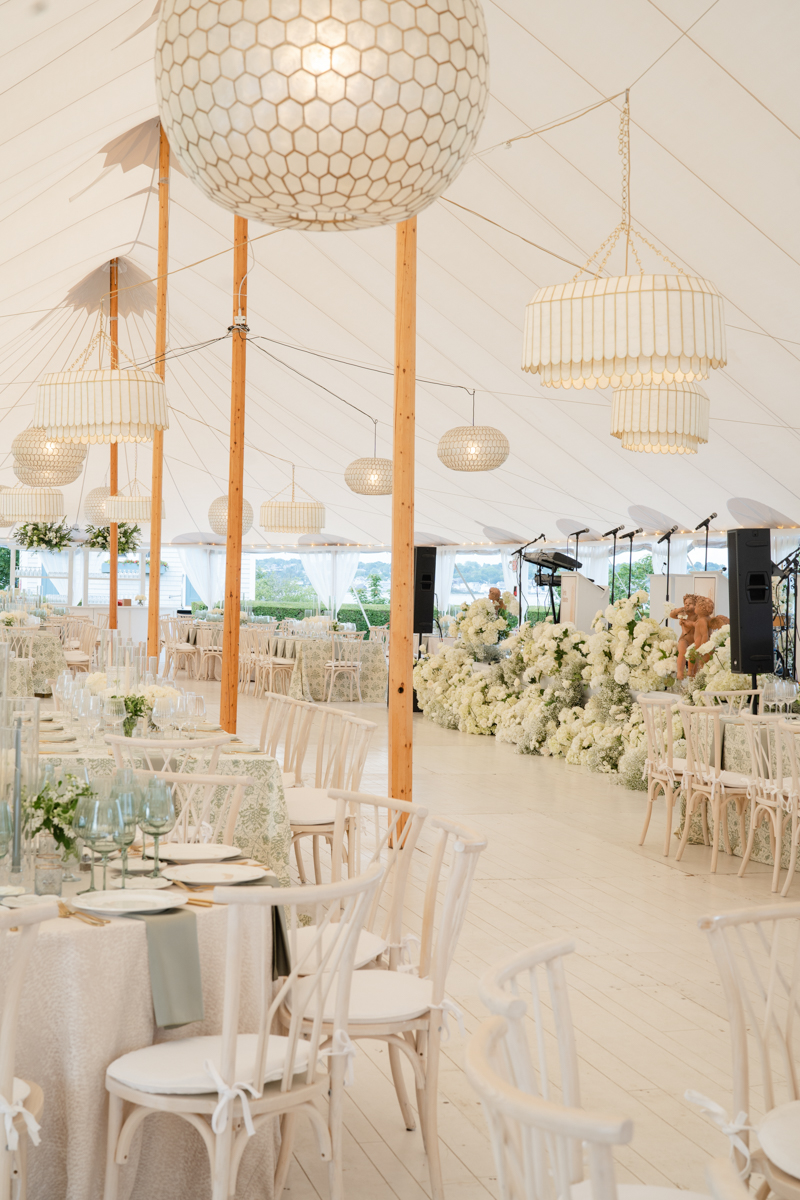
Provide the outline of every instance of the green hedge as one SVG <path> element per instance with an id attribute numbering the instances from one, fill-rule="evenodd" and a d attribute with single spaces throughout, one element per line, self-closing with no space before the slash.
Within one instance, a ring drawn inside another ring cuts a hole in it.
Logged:
<path id="1" fill-rule="evenodd" d="M 252 606 L 252 613 L 257 616 L 273 616 L 276 620 L 291 619 L 302 619 L 309 605 L 301 604 L 295 605 L 285 602 L 272 601 L 257 603 Z M 357 629 L 366 630 L 367 626 L 361 611 L 357 605 L 342 605 L 337 618 L 342 622 L 355 623 Z M 363 607 L 372 625 L 386 625 L 389 621 L 389 605 L 368 604 Z M 202 603 L 196 601 L 191 603 L 193 614 L 206 608 Z"/>

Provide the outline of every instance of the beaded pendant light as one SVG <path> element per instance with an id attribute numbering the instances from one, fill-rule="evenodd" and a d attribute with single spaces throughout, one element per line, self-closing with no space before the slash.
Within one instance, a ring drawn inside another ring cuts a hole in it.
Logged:
<path id="1" fill-rule="evenodd" d="M 311 497 L 307 500 L 295 500 L 295 492 L 294 465 L 292 467 L 291 495 L 289 499 L 281 499 L 281 492 L 261 505 L 260 514 L 260 526 L 267 532 L 299 534 L 320 532 L 325 520 L 325 506 Z"/>
<path id="2" fill-rule="evenodd" d="M 488 60 L 485 24 L 480 0 L 220 0 L 164 0 L 156 36 L 156 93 L 161 119 L 173 152 L 187 176 L 216 203 L 240 216 L 295 229 L 358 229 L 399 222 L 421 212 L 454 181 L 470 155 L 480 129 L 488 96 Z"/>
<path id="3" fill-rule="evenodd" d="M 357 494 L 366 495 L 387 495 L 392 493 L 392 459 L 377 457 L 377 421 L 373 417 L 374 431 L 373 457 L 359 458 L 350 463 L 344 473 L 345 482 L 350 490 Z"/>
<path id="4" fill-rule="evenodd" d="M 541 287 L 526 308 L 522 369 L 538 374 L 544 386 L 569 388 L 620 387 L 683 382 L 707 378 L 709 371 L 726 365 L 726 345 L 723 301 L 713 283 L 684 273 L 631 225 L 629 180 L 630 176 L 629 101 L 627 94 L 620 121 L 619 144 L 622 161 L 622 221 L 569 283 Z M 633 238 L 637 238 L 675 269 L 677 274 L 645 274 Z M 626 275 L 599 278 L 617 242 L 624 234 L 626 249 Z M 640 275 L 627 275 L 628 250 L 632 252 Z M 602 252 L 591 280 L 579 281 Z"/>
<path id="5" fill-rule="evenodd" d="M 11 449 L 14 456 L 14 470 L 21 482 L 29 486 L 61 486 L 72 482 L 79 477 L 88 450 L 85 445 L 58 442 L 48 437 L 45 429 L 32 426 L 17 435 L 12 443 Z"/>
<path id="6" fill-rule="evenodd" d="M 83 512 L 85 521 L 93 526 L 100 527 L 108 526 L 110 521 L 106 513 L 106 507 L 110 492 L 110 487 L 99 487 L 90 491 L 85 498 Z"/>
<path id="7" fill-rule="evenodd" d="M 437 454 L 441 462 L 452 471 L 487 471 L 496 469 L 506 460 L 510 452 L 510 447 L 507 437 L 498 429 L 488 426 L 476 426 L 474 422 L 475 412 L 475 391 L 472 389 L 472 425 L 454 428 L 446 432 L 438 443 Z"/>
<path id="8" fill-rule="evenodd" d="M 222 495 L 213 501 L 208 510 L 208 519 L 211 530 L 222 537 L 227 537 L 228 495 Z M 246 534 L 252 527 L 254 515 L 252 507 L 247 500 L 242 499 L 242 535 Z"/>

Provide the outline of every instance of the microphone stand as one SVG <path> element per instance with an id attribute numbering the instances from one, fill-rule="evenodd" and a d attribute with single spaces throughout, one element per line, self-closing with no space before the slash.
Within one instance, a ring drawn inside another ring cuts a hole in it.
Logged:
<path id="1" fill-rule="evenodd" d="M 699 523 L 695 530 L 697 531 L 704 527 L 705 531 L 705 550 L 704 571 L 707 571 L 709 532 L 709 528 L 710 520 L 715 519 L 718 513 L 713 513 L 708 517 Z"/>
<path id="2" fill-rule="evenodd" d="M 678 526 L 674 526 L 658 539 L 657 544 L 667 541 L 666 586 L 666 601 L 669 601 L 670 552 L 671 548 L 671 538 L 673 533 L 677 531 Z"/>
<path id="3" fill-rule="evenodd" d="M 524 550 L 542 540 L 545 540 L 545 534 L 543 533 L 528 543 L 519 548 L 520 549 L 514 553 L 518 560 L 517 566 L 518 588 L 519 611 L 518 626 L 521 630 L 523 615 L 522 571 L 523 557 Z"/>
<path id="4" fill-rule="evenodd" d="M 616 554 L 617 534 L 625 527 L 621 525 L 604 534 L 603 537 L 613 536 L 612 565 L 611 582 L 611 596 L 610 601 L 613 606 L 615 598 L 615 564 Z"/>
<path id="5" fill-rule="evenodd" d="M 589 532 L 588 527 L 580 531 L 575 532 L 572 536 L 575 536 L 576 541 L 575 544 L 575 558 L 577 562 L 579 557 L 578 553 L 579 539 L 582 534 Z M 581 567 L 576 568 L 576 573 L 580 568 Z"/>
<path id="6" fill-rule="evenodd" d="M 631 591 L 632 571 L 632 545 L 633 537 L 643 530 L 640 528 L 621 535 L 621 540 L 629 539 L 629 571 L 627 597 L 630 598 Z"/>

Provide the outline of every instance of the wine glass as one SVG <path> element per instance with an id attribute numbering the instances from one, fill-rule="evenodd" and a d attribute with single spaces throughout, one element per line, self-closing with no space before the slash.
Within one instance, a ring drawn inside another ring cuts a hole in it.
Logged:
<path id="1" fill-rule="evenodd" d="M 109 855 L 118 848 L 125 824 L 121 808 L 117 798 L 111 794 L 111 790 L 107 781 L 103 781 L 101 795 L 96 798 L 88 825 L 87 840 L 90 840 L 93 851 L 101 855 L 103 871 L 103 891 L 107 886 L 107 869 Z"/>
<path id="2" fill-rule="evenodd" d="M 90 886 L 87 890 L 91 892 L 96 890 L 94 876 L 94 851 L 92 830 L 97 799 L 95 795 L 90 793 L 81 797 L 77 804 L 72 823 L 72 829 L 76 837 L 89 846 L 92 852 L 91 861 Z"/>
<path id="3" fill-rule="evenodd" d="M 117 734 L 125 719 L 126 715 L 125 701 L 122 698 L 116 697 L 108 697 L 104 700 L 103 709 L 103 715 L 107 726 L 111 726 L 113 732 Z"/>
<path id="4" fill-rule="evenodd" d="M 172 722 L 173 708 L 173 703 L 168 697 L 160 697 L 154 703 L 151 715 L 151 720 L 162 735 L 166 734 Z"/>
<path id="5" fill-rule="evenodd" d="M 89 745 L 95 745 L 95 737 L 102 721 L 104 703 L 102 697 L 97 695 L 90 695 L 87 705 L 86 714 L 86 720 L 89 737 Z"/>
<path id="6" fill-rule="evenodd" d="M 205 702 L 203 695 L 197 694 L 194 699 L 194 703 L 192 716 L 193 720 L 193 727 L 196 733 L 199 725 L 204 722 L 206 713 Z"/>
<path id="7" fill-rule="evenodd" d="M 176 702 L 174 710 L 174 722 L 180 734 L 185 733 L 187 723 L 190 721 L 192 708 L 188 695 L 184 692 Z"/>
<path id="8" fill-rule="evenodd" d="M 176 813 L 171 788 L 163 779 L 152 778 L 145 792 L 140 808 L 139 823 L 143 833 L 148 833 L 154 838 L 154 868 L 151 878 L 158 878 L 160 873 L 158 856 L 159 838 L 174 828 L 176 821 Z"/>
<path id="9" fill-rule="evenodd" d="M 129 846 L 134 842 L 140 812 L 141 796 L 138 785 L 135 780 L 135 771 L 123 768 L 118 771 L 112 783 L 112 795 L 116 800 L 120 810 L 122 823 L 114 840 L 121 852 L 122 867 L 121 888 L 125 889 Z"/>

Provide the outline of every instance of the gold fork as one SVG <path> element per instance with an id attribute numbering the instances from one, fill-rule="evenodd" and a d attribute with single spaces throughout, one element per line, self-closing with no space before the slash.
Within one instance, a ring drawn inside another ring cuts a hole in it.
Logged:
<path id="1" fill-rule="evenodd" d="M 93 926 L 104 926 L 110 923 L 109 921 L 89 914 L 81 913 L 77 911 L 69 909 L 67 905 L 60 900 L 58 903 L 60 917 L 65 918 L 73 917 Z"/>

